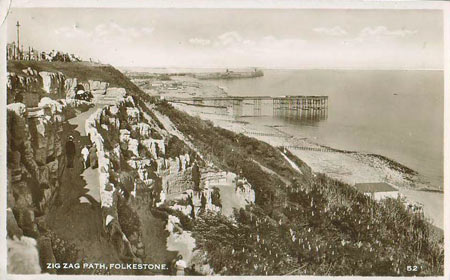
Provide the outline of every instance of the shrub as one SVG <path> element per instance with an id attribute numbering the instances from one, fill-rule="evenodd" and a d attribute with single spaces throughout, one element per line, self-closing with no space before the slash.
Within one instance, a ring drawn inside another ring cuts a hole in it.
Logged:
<path id="1" fill-rule="evenodd" d="M 119 205 L 118 210 L 118 218 L 120 226 L 124 234 L 128 237 L 130 237 L 134 232 L 140 233 L 141 229 L 141 223 L 136 212 L 127 204 L 123 203 Z"/>

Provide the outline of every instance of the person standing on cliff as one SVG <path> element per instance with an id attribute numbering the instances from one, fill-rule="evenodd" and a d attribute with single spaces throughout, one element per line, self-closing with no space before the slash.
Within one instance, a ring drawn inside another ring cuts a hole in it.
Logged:
<path id="1" fill-rule="evenodd" d="M 83 149 L 81 151 L 82 156 L 83 160 L 84 169 L 86 169 L 90 166 L 89 157 L 89 146 L 87 145 L 85 145 Z"/>
<path id="2" fill-rule="evenodd" d="M 195 191 L 199 191 L 200 190 L 199 185 L 200 187 L 200 179 L 201 175 L 200 174 L 200 170 L 198 165 L 197 160 L 195 160 L 192 169 L 192 181 L 194 182 L 194 186 L 193 190 Z"/>
<path id="3" fill-rule="evenodd" d="M 191 207 L 191 215 L 192 219 L 195 219 L 195 206 L 193 202 L 193 196 L 190 194 L 188 194 L 187 201 L 188 201 L 188 205 L 192 206 Z"/>
<path id="4" fill-rule="evenodd" d="M 73 162 L 76 150 L 75 145 L 75 144 L 73 141 L 73 136 L 69 136 L 65 146 L 66 151 L 67 165 L 68 168 L 73 168 Z"/>
<path id="5" fill-rule="evenodd" d="M 176 275 L 179 276 L 184 276 L 185 274 L 185 269 L 187 268 L 187 264 L 186 263 L 181 255 L 178 255 L 177 260 L 175 264 L 176 268 Z"/>
<path id="6" fill-rule="evenodd" d="M 94 142 L 89 150 L 89 157 L 90 165 L 92 169 L 96 169 L 98 167 L 98 163 L 97 150 L 95 143 Z"/>

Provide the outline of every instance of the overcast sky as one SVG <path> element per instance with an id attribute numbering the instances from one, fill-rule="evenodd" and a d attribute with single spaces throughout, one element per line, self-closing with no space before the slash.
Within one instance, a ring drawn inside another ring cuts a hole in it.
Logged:
<path id="1" fill-rule="evenodd" d="M 25 9 L 12 9 L 8 17 L 8 42 L 16 39 L 16 20 L 21 22 L 21 42 L 25 47 L 32 46 L 40 50 L 54 49 L 78 54 L 84 58 L 93 58 L 117 66 L 177 67 L 245 67 L 250 66 L 274 68 L 343 68 L 366 69 L 443 69 L 443 17 L 441 11 L 433 10 L 334 10 L 230 9 L 226 10 L 210 9 L 81 9 L 67 8 Z"/>

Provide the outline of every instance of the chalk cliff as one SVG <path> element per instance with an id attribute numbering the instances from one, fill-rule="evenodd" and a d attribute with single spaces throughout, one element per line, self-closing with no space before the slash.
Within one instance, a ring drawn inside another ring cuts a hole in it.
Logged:
<path id="1" fill-rule="evenodd" d="M 46 96 L 55 99 L 75 99 L 76 89 L 82 89 L 86 91 L 90 91 L 95 97 L 107 94 L 107 92 L 115 96 L 125 96 L 125 89 L 116 87 L 109 89 L 109 83 L 96 80 L 82 80 L 75 77 L 68 77 L 61 72 L 38 71 L 29 67 L 20 72 L 7 72 L 7 104 L 18 102 L 23 103 L 29 107 L 33 107 L 37 106 L 41 98 Z"/>

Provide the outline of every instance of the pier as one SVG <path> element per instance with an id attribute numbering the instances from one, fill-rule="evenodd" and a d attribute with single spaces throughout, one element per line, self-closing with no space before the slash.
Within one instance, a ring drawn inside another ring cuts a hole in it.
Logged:
<path id="1" fill-rule="evenodd" d="M 301 110 L 317 109 L 316 110 L 324 109 L 328 108 L 328 96 L 286 96 L 284 97 L 274 97 L 273 102 L 274 110 L 287 110 L 289 111 L 302 109 Z"/>
<path id="2" fill-rule="evenodd" d="M 238 96 L 216 97 L 165 97 L 164 99 L 170 102 L 200 106 L 232 108 L 233 115 L 238 116 L 242 116 L 243 110 L 243 106 L 248 106 L 252 107 L 252 115 L 257 116 L 261 115 L 263 104 L 272 104 L 273 115 L 284 116 L 301 116 L 305 115 L 314 119 L 317 117 L 321 118 L 327 114 L 328 104 L 328 96 L 314 96 L 290 95 L 288 96 Z"/>

